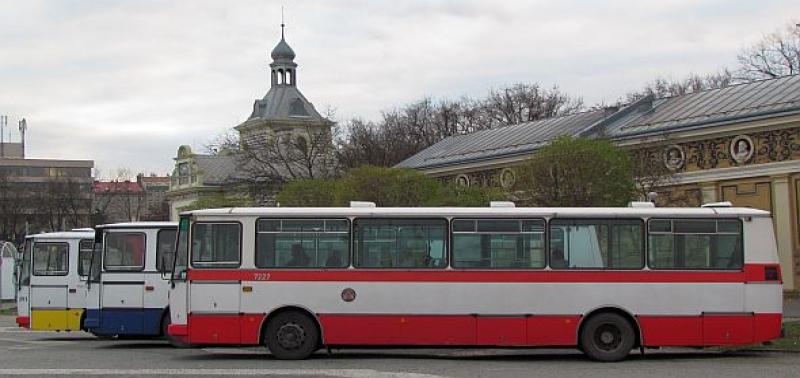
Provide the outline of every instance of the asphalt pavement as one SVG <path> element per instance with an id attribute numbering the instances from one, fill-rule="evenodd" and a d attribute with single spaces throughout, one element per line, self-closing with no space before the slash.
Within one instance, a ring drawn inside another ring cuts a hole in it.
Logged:
<path id="1" fill-rule="evenodd" d="M 262 347 L 234 348 L 204 348 L 176 349 L 161 340 L 103 340 L 86 333 L 33 332 L 15 327 L 12 316 L 0 316 L 0 377 L 25 376 L 123 376 L 189 376 L 208 377 L 241 376 L 295 377 L 394 378 L 485 377 L 682 377 L 800 377 L 800 354 L 765 352 L 727 352 L 684 349 L 648 350 L 644 356 L 635 351 L 628 360 L 618 363 L 598 363 L 590 361 L 574 350 L 421 349 L 335 350 L 330 354 L 322 350 L 306 361 L 282 361 L 273 359 Z"/>

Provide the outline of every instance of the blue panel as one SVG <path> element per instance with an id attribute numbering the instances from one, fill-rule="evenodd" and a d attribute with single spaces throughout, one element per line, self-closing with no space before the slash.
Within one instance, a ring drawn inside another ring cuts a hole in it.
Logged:
<path id="1" fill-rule="evenodd" d="M 100 310 L 94 309 L 87 309 L 86 314 L 84 320 L 84 328 L 90 331 L 100 326 Z"/>
<path id="2" fill-rule="evenodd" d="M 91 326 L 87 325 L 87 329 L 93 334 L 103 336 L 111 336 L 115 335 L 126 336 L 156 336 L 160 334 L 161 330 L 161 320 L 164 309 L 160 308 L 153 309 L 113 309 L 89 310 L 99 312 L 99 325 L 95 326 L 93 322 Z M 89 315 L 87 312 L 87 320 Z"/>

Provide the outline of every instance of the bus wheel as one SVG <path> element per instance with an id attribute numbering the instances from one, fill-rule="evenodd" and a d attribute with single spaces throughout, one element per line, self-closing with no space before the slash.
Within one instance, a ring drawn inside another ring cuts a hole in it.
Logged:
<path id="1" fill-rule="evenodd" d="M 597 361 L 610 362 L 619 361 L 627 357 L 635 343 L 635 333 L 633 328 L 629 322 L 623 317 L 614 313 L 600 313 L 589 318 L 583 326 L 580 336 L 580 349 L 590 358 Z"/>
<path id="2" fill-rule="evenodd" d="M 268 322 L 265 335 L 266 345 L 272 355 L 279 359 L 292 360 L 304 359 L 309 357 L 318 347 L 319 333 L 313 320 L 306 315 L 295 311 L 285 311 L 277 314 Z"/>

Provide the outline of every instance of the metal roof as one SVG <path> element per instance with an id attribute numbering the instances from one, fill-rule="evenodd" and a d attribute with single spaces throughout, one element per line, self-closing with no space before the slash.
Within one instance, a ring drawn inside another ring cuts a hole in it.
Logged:
<path id="1" fill-rule="evenodd" d="M 218 154 L 216 155 L 194 155 L 193 158 L 202 175 L 202 181 L 204 185 L 219 185 L 224 184 L 230 181 L 237 170 L 237 160 L 235 155 L 231 154 Z"/>
<path id="2" fill-rule="evenodd" d="M 491 129 L 483 130 L 468 134 L 451 136 L 418 153 L 396 165 L 396 167 L 411 168 L 429 168 L 461 163 L 494 159 L 522 154 L 527 154 L 545 145 L 551 140 L 563 135 L 575 135 L 599 121 L 607 114 L 604 108 L 560 117 L 551 118 Z"/>
<path id="3" fill-rule="evenodd" d="M 794 75 L 736 85 L 677 96 L 652 100 L 652 104 L 638 104 L 630 116 L 605 126 L 606 134 L 614 139 L 621 139 L 649 134 L 673 131 L 690 128 L 703 128 L 773 116 L 800 113 L 800 76 Z"/>
<path id="4" fill-rule="evenodd" d="M 602 109 L 557 118 L 553 118 L 449 137 L 399 163 L 396 167 L 426 169 L 495 159 L 522 154 L 529 154 L 560 135 L 586 136 L 601 135 L 606 138 L 617 140 L 698 128 L 707 128 L 770 117 L 800 114 L 800 75 L 793 75 L 671 97 L 656 99 L 650 95 L 611 114 Z"/>

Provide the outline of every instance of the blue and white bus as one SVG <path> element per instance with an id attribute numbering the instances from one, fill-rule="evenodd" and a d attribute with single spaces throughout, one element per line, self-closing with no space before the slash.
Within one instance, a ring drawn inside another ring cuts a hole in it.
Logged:
<path id="1" fill-rule="evenodd" d="M 95 247 L 93 252 L 90 272 L 87 309 L 84 324 L 86 330 L 98 336 L 164 336 L 170 319 L 168 305 L 169 275 L 173 262 L 177 224 L 166 222 L 136 222 L 101 225 L 95 228 Z"/>

